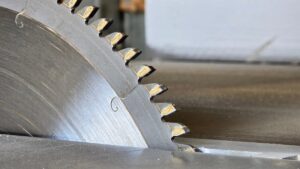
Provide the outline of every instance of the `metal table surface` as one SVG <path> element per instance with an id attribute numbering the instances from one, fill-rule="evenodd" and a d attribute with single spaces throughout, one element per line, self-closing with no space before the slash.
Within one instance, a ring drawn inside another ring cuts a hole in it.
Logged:
<path id="1" fill-rule="evenodd" d="M 273 159 L 283 159 L 291 157 L 296 157 L 300 155 L 300 146 L 287 145 L 277 144 L 264 143 L 246 142 L 234 141 L 220 140 L 206 139 L 202 139 L 184 138 L 180 137 L 175 139 L 177 143 L 182 143 L 196 147 L 203 153 L 207 154 L 222 155 L 236 156 L 245 157 L 253 157 Z"/>
<path id="2" fill-rule="evenodd" d="M 194 168 L 201 169 L 281 169 L 300 169 L 300 162 L 288 160 L 275 160 L 255 158 L 249 158 L 225 156 L 219 156 L 194 153 L 187 153 L 166 151 L 150 149 L 140 149 L 136 148 L 120 147 L 104 145 L 52 140 L 37 138 L 17 136 L 0 135 L 0 163 L 2 169 L 20 168 L 25 169 L 93 169 L 100 168 L 121 169 L 125 168 L 138 169 L 156 168 L 171 169 L 187 168 L 188 169 Z"/>

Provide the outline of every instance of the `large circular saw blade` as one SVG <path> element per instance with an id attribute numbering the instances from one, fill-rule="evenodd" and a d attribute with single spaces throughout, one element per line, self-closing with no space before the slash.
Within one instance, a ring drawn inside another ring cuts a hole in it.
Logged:
<path id="1" fill-rule="evenodd" d="M 171 103 L 153 103 L 149 100 L 166 89 L 161 85 L 157 84 L 140 85 L 138 81 L 152 72 L 152 67 L 143 65 L 135 65 L 127 66 L 127 63 L 139 53 L 137 49 L 128 48 L 121 50 L 112 49 L 126 37 L 121 33 L 113 33 L 106 36 L 98 36 L 110 23 L 108 19 L 103 18 L 97 19 L 92 17 L 96 10 L 94 6 L 81 6 L 77 0 L 67 0 L 58 2 L 55 0 L 0 0 L 0 96 L 0 131 L 4 133 L 21 134 L 67 140 L 126 146 L 168 149 L 172 150 L 177 148 L 171 139 L 187 132 L 187 128 L 183 125 L 175 123 L 166 123 L 161 121 L 161 117 L 171 113 L 176 110 Z"/>

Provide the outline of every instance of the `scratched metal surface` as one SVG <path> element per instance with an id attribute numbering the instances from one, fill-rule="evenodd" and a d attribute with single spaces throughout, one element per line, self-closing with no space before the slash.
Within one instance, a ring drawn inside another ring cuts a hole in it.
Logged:
<path id="1" fill-rule="evenodd" d="M 6 43 L 10 40 L 9 50 L 3 49 L 4 53 L 8 51 L 17 51 L 19 56 L 34 57 L 32 55 L 39 57 L 44 57 L 43 55 L 53 49 L 53 46 L 47 44 L 44 46 L 40 44 L 51 41 L 57 43 L 61 43 L 65 49 L 65 55 L 70 58 L 59 58 L 63 67 L 58 68 L 57 72 L 66 71 L 65 76 L 74 77 L 66 81 L 71 84 L 63 86 L 58 92 L 62 98 L 55 97 L 51 97 L 62 115 L 55 120 L 56 115 L 49 112 L 54 110 L 40 108 L 46 105 L 38 105 L 27 97 L 28 101 L 22 100 L 21 104 L 28 114 L 24 113 L 28 117 L 32 117 L 38 121 L 41 126 L 36 127 L 40 129 L 43 128 L 47 130 L 36 133 L 32 133 L 26 127 L 31 126 L 30 130 L 34 128 L 18 115 L 19 119 L 12 117 L 15 121 L 14 125 L 2 118 L 2 121 L 9 125 L 11 129 L 3 128 L 5 132 L 18 131 L 18 134 L 28 134 L 27 130 L 33 135 L 51 137 L 55 137 L 59 134 L 59 139 L 68 139 L 62 133 L 61 129 L 64 124 L 68 123 L 65 130 L 72 133 L 80 134 L 81 136 L 73 136 L 74 139 L 83 138 L 79 141 L 97 142 L 108 144 L 142 147 L 148 147 L 172 150 L 177 148 L 171 140 L 171 134 L 169 129 L 166 124 L 162 123 L 159 111 L 156 107 L 150 100 L 148 91 L 141 85 L 139 85 L 137 77 L 129 67 L 125 65 L 120 53 L 116 50 L 112 50 L 112 46 L 108 44 L 106 38 L 97 36 L 98 34 L 91 25 L 85 24 L 81 18 L 73 14 L 63 5 L 58 5 L 56 0 L 0 0 L 0 6 L 17 12 L 11 13 L 1 8 L 2 12 L 1 17 L 1 25 L 7 30 L 1 33 L 2 38 L 7 36 L 12 39 L 3 38 L 1 43 Z M 40 74 L 53 75 L 53 72 L 40 72 L 38 68 L 36 71 L 29 73 L 32 79 L 44 78 L 51 81 L 52 85 L 64 85 L 62 79 L 53 79 L 53 77 L 41 77 Z M 42 63 L 54 57 L 57 57 L 54 49 L 54 56 L 49 57 L 30 65 L 37 68 L 44 67 L 39 64 L 45 64 L 47 67 L 46 71 L 51 67 L 51 63 Z M 42 95 L 46 100 L 50 99 L 51 93 L 36 80 L 36 84 L 30 84 L 36 87 L 37 83 L 46 95 Z M 23 39 L 24 44 L 17 45 L 16 41 L 25 36 L 38 38 L 35 41 L 33 38 L 28 45 Z M 24 94 L 19 91 L 18 95 L 14 96 L 10 99 L 8 104 L 12 107 L 18 103 L 14 99 Z M 56 33 L 56 38 L 61 37 L 65 43 L 52 39 L 53 33 Z M 68 44 L 85 58 L 80 60 L 78 55 L 66 44 Z M 72 70 L 77 75 L 70 75 L 66 69 Z M 37 114 L 30 112 L 36 108 L 45 112 L 35 111 Z M 32 27 L 32 29 L 45 32 L 34 32 L 26 27 Z M 23 25 L 22 30 L 15 25 L 15 21 L 19 27 Z M 4 89 L 5 90 L 11 84 L 7 84 Z M 84 63 L 77 64 L 83 60 L 86 62 Z M 4 99 L 9 97 L 1 95 Z M 5 114 L 8 110 L 0 112 Z M 41 23 L 40 25 L 35 23 L 35 21 Z M 40 33 L 38 37 L 34 33 Z M 61 77 L 64 75 L 58 75 L 55 77 Z M 44 126 L 50 123 L 50 127 Z M 33 96 L 37 97 L 39 95 L 33 94 Z M 7 24 L 13 27 L 6 27 Z M 62 91 L 61 89 L 65 89 L 68 91 Z M 4 90 L 3 94 L 8 94 Z M 52 132 L 48 132 L 49 127 Z M 18 87 L 23 86 L 20 83 Z M 69 92 L 69 95 L 63 95 Z M 71 61 L 71 57 L 75 59 Z M 22 71 L 19 73 L 27 73 Z M 99 77 L 95 77 L 97 73 Z M 22 127 L 19 127 L 20 122 Z"/>
<path id="2" fill-rule="evenodd" d="M 101 74 L 97 73 L 92 66 L 71 46 L 43 26 L 29 19 L 22 18 L 22 25 L 17 25 L 14 21 L 16 14 L 5 10 L 0 10 L 0 76 L 0 131 L 4 132 L 20 134 L 25 134 L 44 137 L 52 137 L 56 139 L 61 139 L 99 143 L 105 143 L 115 145 L 125 145 L 139 147 L 147 147 L 144 139 L 124 105 L 114 91 Z"/>
<path id="3" fill-rule="evenodd" d="M 130 168 L 131 169 L 162 169 L 180 169 L 184 168 L 189 169 L 271 169 L 298 169 L 300 166 L 300 162 L 285 160 L 274 160 L 255 158 L 247 158 L 224 156 L 210 155 L 194 153 L 186 153 L 148 149 L 144 149 L 110 146 L 106 145 L 92 144 L 61 141 L 47 140 L 37 138 L 15 137 L 17 136 L 0 135 L 0 163 L 2 169 L 20 168 L 25 169 L 84 169 L 95 169 L 99 168 L 122 169 Z"/>
<path id="4" fill-rule="evenodd" d="M 166 100 L 174 103 L 178 109 L 176 113 L 168 117 L 167 120 L 172 121 L 179 121 L 187 125 L 192 131 L 184 137 L 195 138 L 227 140 L 287 144 L 296 145 L 300 145 L 300 134 L 299 130 L 300 126 L 300 66 L 294 65 L 232 64 L 194 63 L 158 62 L 151 62 L 159 71 L 144 82 L 155 81 L 168 85 L 169 91 L 158 98 L 154 101 Z"/>
<path id="5" fill-rule="evenodd" d="M 63 5 L 58 5 L 56 0 L 0 0 L 0 6 L 5 7 L 14 11 L 18 12 L 17 17 L 11 18 L 10 22 L 17 22 L 18 25 L 24 21 L 25 17 L 29 18 L 47 26 L 47 30 L 55 33 L 79 52 L 100 76 L 105 79 L 117 96 L 117 99 L 109 98 L 108 110 L 112 107 L 118 108 L 118 112 L 113 112 L 110 116 L 118 117 L 123 115 L 122 110 L 127 111 L 130 115 L 132 119 L 128 121 L 121 117 L 117 122 L 103 114 L 101 122 L 95 121 L 94 116 L 89 116 L 89 120 L 95 122 L 99 127 L 92 127 L 90 133 L 98 134 L 100 131 L 108 137 L 112 139 L 116 139 L 120 138 L 122 145 L 144 147 L 145 145 L 138 137 L 142 136 L 148 147 L 170 150 L 176 149 L 176 145 L 172 142 L 170 130 L 166 124 L 161 121 L 160 112 L 150 100 L 149 94 L 145 87 L 138 84 L 138 78 L 129 67 L 125 65 L 119 51 L 113 50 L 111 45 L 107 43 L 106 37 L 99 37 L 98 34 L 90 24 L 85 24 L 81 18 L 73 14 Z M 141 134 L 135 133 L 121 137 L 125 133 L 129 133 L 133 124 L 121 126 L 132 122 L 129 121 L 133 121 Z M 108 123 L 100 123 L 104 121 L 110 121 L 112 125 L 109 127 L 116 128 L 115 132 L 111 132 L 102 128 L 102 126 L 108 128 Z M 106 144 L 114 144 L 115 141 L 107 140 Z M 101 116 L 97 111 L 91 111 L 96 116 Z M 84 102 L 86 95 L 78 96 Z M 96 91 L 93 91 L 94 95 L 102 95 Z M 131 143 L 133 142 L 139 142 L 137 146 Z M 74 126 L 78 124 L 80 129 L 80 123 L 74 123 Z M 8 15 L 2 15 L 1 19 L 6 18 L 2 16 L 10 16 Z M 91 89 L 84 87 L 84 91 Z M 49 41 L 46 36 L 43 40 Z M 88 109 L 87 106 L 81 109 Z M 77 91 L 79 95 L 82 91 Z M 79 116 L 83 119 L 86 117 Z M 124 109 L 123 105 L 127 107 Z M 65 113 L 69 115 L 71 113 Z"/>

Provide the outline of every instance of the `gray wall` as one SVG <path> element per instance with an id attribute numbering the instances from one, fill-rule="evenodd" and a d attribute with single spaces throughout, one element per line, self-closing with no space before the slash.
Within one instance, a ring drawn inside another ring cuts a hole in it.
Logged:
<path id="1" fill-rule="evenodd" d="M 148 45 L 153 49 L 162 52 L 175 58 L 199 59 L 212 60 L 263 61 L 294 62 L 300 62 L 300 1 L 296 0 L 183 0 L 148 0 L 146 7 L 146 40 Z"/>

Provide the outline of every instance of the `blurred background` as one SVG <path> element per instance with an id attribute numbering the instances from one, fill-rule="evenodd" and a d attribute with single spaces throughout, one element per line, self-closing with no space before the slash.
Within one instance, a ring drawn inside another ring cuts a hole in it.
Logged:
<path id="1" fill-rule="evenodd" d="M 298 0 L 232 0 L 228 1 L 220 0 L 188 0 L 184 1 L 176 0 L 98 0 L 100 4 L 104 16 L 114 19 L 114 29 L 121 30 L 132 36 L 127 41 L 127 45 L 141 48 L 144 52 L 144 58 L 162 58 L 186 60 L 230 61 L 249 62 L 274 62 L 299 63 L 300 26 L 298 19 L 300 15 L 300 6 Z M 151 52 L 159 52 L 155 55 Z"/>
<path id="2" fill-rule="evenodd" d="M 152 65 L 157 68 L 157 72 L 152 76 L 142 81 L 142 83 L 158 82 L 168 86 L 169 91 L 153 101 L 157 102 L 168 101 L 175 103 L 178 110 L 174 115 L 169 116 L 164 120 L 182 122 L 192 130 L 186 137 L 196 138 L 274 143 L 300 145 L 300 71 L 299 67 L 300 57 L 300 1 L 294 0 L 168 0 L 92 0 L 99 6 L 103 16 L 114 19 L 113 31 L 122 31 L 129 35 L 125 45 L 129 47 L 135 47 L 143 50 L 143 55 L 136 61 Z"/>

